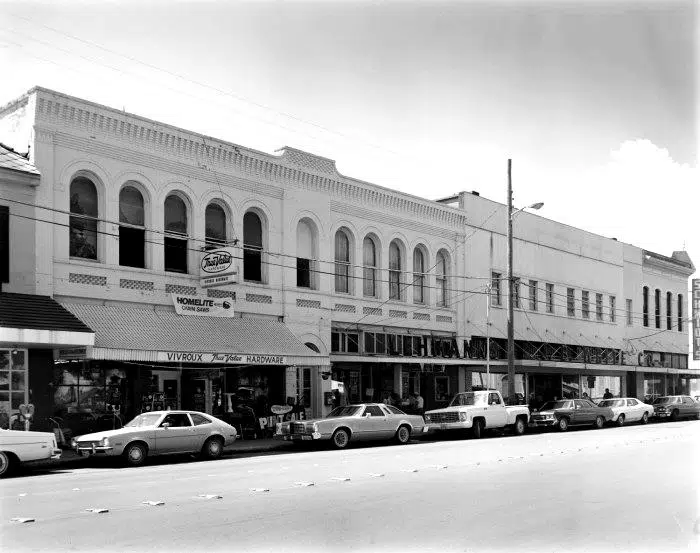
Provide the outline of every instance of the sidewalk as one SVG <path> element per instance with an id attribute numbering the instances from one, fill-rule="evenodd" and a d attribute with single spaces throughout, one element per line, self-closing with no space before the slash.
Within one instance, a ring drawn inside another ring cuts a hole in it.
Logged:
<path id="1" fill-rule="evenodd" d="M 225 448 L 223 458 L 237 454 L 260 453 L 281 450 L 293 450 L 293 444 L 284 440 L 268 439 L 256 439 L 252 440 L 238 440 L 232 445 Z M 79 465 L 88 461 L 91 457 L 81 457 L 73 449 L 63 449 L 60 460 L 37 463 L 36 466 L 48 466 L 55 467 Z"/>

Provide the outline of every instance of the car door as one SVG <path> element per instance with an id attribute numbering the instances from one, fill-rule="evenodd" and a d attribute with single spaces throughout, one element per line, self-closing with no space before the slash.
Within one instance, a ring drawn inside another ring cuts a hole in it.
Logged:
<path id="1" fill-rule="evenodd" d="M 689 417 L 695 413 L 695 407 L 694 409 L 695 402 L 690 396 L 684 396 L 680 399 L 682 400 L 681 411 L 681 417 Z"/>
<path id="2" fill-rule="evenodd" d="M 593 412 L 593 407 L 590 403 L 585 400 L 574 400 L 574 423 L 578 425 L 582 425 L 591 423 L 595 420 L 595 416 Z"/>
<path id="3" fill-rule="evenodd" d="M 388 424 L 386 415 L 378 405 L 369 405 L 365 407 L 361 424 L 362 437 L 365 439 L 380 439 L 386 437 L 388 430 L 387 424 Z"/>
<path id="4" fill-rule="evenodd" d="M 507 421 L 506 418 L 506 411 L 504 406 L 498 393 L 489 393 L 488 397 L 488 401 L 486 423 L 486 427 L 493 428 L 501 428 L 505 426 Z"/>
<path id="5" fill-rule="evenodd" d="M 199 451 L 203 446 L 204 442 L 211 434 L 213 426 L 213 422 L 209 418 L 202 414 L 198 413 L 188 413 L 193 423 L 193 446 L 194 450 Z"/>
<path id="6" fill-rule="evenodd" d="M 165 416 L 156 429 L 155 436 L 156 454 L 174 453 L 181 453 L 194 451 L 195 433 L 189 417 L 186 413 L 170 413 Z"/>

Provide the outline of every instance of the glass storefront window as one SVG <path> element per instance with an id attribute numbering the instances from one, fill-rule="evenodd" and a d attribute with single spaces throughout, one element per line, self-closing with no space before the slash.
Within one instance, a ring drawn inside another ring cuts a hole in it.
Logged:
<path id="1" fill-rule="evenodd" d="M 597 402 L 603 399 L 608 399 L 610 395 L 614 398 L 620 397 L 621 387 L 621 378 L 617 376 L 582 376 L 583 392 L 582 397 Z"/>
<path id="2" fill-rule="evenodd" d="M 27 371 L 27 350 L 17 349 L 12 350 L 8 349 L 0 349 L 0 428 L 10 428 L 10 420 L 12 416 L 18 413 L 20 405 L 28 403 Z"/>
<path id="3" fill-rule="evenodd" d="M 118 405 L 123 413 L 126 407 L 123 403 L 122 382 L 126 377 L 125 371 L 121 369 L 107 369 L 96 366 L 83 367 L 82 363 L 67 363 L 54 366 L 54 412 L 59 416 L 66 413 L 79 412 L 85 412 L 99 414 L 110 413 L 109 405 Z"/>
<path id="4" fill-rule="evenodd" d="M 477 387 L 481 387 L 487 389 L 495 389 L 499 391 L 503 397 L 507 400 L 508 392 L 508 374 L 490 373 L 488 380 L 485 372 L 472 372 L 472 388 Z M 515 392 L 518 397 L 518 402 L 525 401 L 525 376 L 522 374 L 515 374 Z"/>
<path id="5" fill-rule="evenodd" d="M 562 398 L 567 399 L 576 399 L 580 398 L 580 377 L 577 373 L 576 375 L 562 375 Z"/>

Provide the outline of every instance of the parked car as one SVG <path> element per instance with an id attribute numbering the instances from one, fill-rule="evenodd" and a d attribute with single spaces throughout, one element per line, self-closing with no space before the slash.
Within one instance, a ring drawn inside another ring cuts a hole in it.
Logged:
<path id="1" fill-rule="evenodd" d="M 149 455 L 200 453 L 204 458 L 213 459 L 220 457 L 225 447 L 234 443 L 238 433 L 234 427 L 210 415 L 194 411 L 152 411 L 137 416 L 122 428 L 84 435 L 73 439 L 72 445 L 80 455 L 113 456 L 123 456 L 128 465 L 135 466 L 142 465 Z"/>
<path id="2" fill-rule="evenodd" d="M 58 460 L 62 452 L 58 447 L 54 433 L 29 431 L 0 429 L 0 478 L 6 476 L 19 465 L 48 460 Z"/>
<path id="3" fill-rule="evenodd" d="M 419 415 L 408 415 L 396 407 L 380 403 L 375 404 L 359 404 L 337 407 L 325 418 L 302 421 L 290 421 L 277 424 L 275 438 L 299 442 L 316 440 L 323 441 L 328 440 L 335 448 L 344 449 L 351 441 L 370 440 L 389 440 L 393 439 L 402 444 L 408 443 L 412 435 L 419 435 L 427 430 L 423 417 Z"/>
<path id="4" fill-rule="evenodd" d="M 574 400 L 560 400 L 547 402 L 538 410 L 534 410 L 530 418 L 532 427 L 555 427 L 561 431 L 565 431 L 571 426 L 592 425 L 596 428 L 602 428 L 606 422 L 612 421 L 614 416 L 612 409 L 605 406 L 601 407 L 586 399 L 576 399 Z"/>
<path id="5" fill-rule="evenodd" d="M 647 424 L 648 420 L 653 416 L 654 412 L 653 406 L 644 403 L 635 398 L 620 398 L 616 399 L 609 399 L 598 402 L 598 407 L 609 407 L 613 412 L 613 421 L 622 427 L 626 422 L 635 422 L 639 421 L 642 424 Z"/>
<path id="6" fill-rule="evenodd" d="M 667 419 L 673 421 L 683 418 L 693 418 L 700 419 L 700 403 L 696 402 L 691 396 L 674 395 L 676 396 L 666 396 L 655 399 L 653 406 L 655 418 L 662 419 Z"/>
<path id="7" fill-rule="evenodd" d="M 496 390 L 483 390 L 481 391 L 464 392 L 456 394 L 447 408 L 432 410 L 425 413 L 425 419 L 430 431 L 439 431 L 470 430 L 474 438 L 481 438 L 485 429 L 493 429 L 512 428 L 517 436 L 524 433 L 528 423 L 530 413 L 529 408 L 525 405 L 506 406 L 500 393 Z"/>

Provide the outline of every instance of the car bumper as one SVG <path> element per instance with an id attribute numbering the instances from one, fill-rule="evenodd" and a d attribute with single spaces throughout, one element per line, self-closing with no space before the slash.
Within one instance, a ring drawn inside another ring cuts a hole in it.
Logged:
<path id="1" fill-rule="evenodd" d="M 55 450 L 54 448 L 51 456 L 50 459 L 55 461 L 59 460 L 62 454 L 62 450 L 57 448 Z"/>
<path id="2" fill-rule="evenodd" d="M 669 418 L 671 415 L 671 413 L 665 412 L 655 412 L 652 416 L 656 418 Z"/>
<path id="3" fill-rule="evenodd" d="M 424 428 L 423 432 L 441 431 L 460 430 L 468 429 L 472 428 L 472 420 L 467 421 L 449 422 L 442 423 L 440 422 L 428 422 Z"/>
<path id="4" fill-rule="evenodd" d="M 92 455 L 103 456 L 110 456 L 114 454 L 114 447 L 110 446 L 77 446 L 75 449 L 77 453 L 81 456 L 88 456 Z"/>
<path id="5" fill-rule="evenodd" d="M 307 434 L 287 434 L 279 436 L 275 436 L 286 441 L 310 441 L 322 439 L 322 434 L 318 432 Z"/>
<path id="6" fill-rule="evenodd" d="M 549 427 L 553 426 L 557 423 L 557 419 L 553 419 L 533 420 L 531 419 L 528 424 L 529 427 Z"/>

